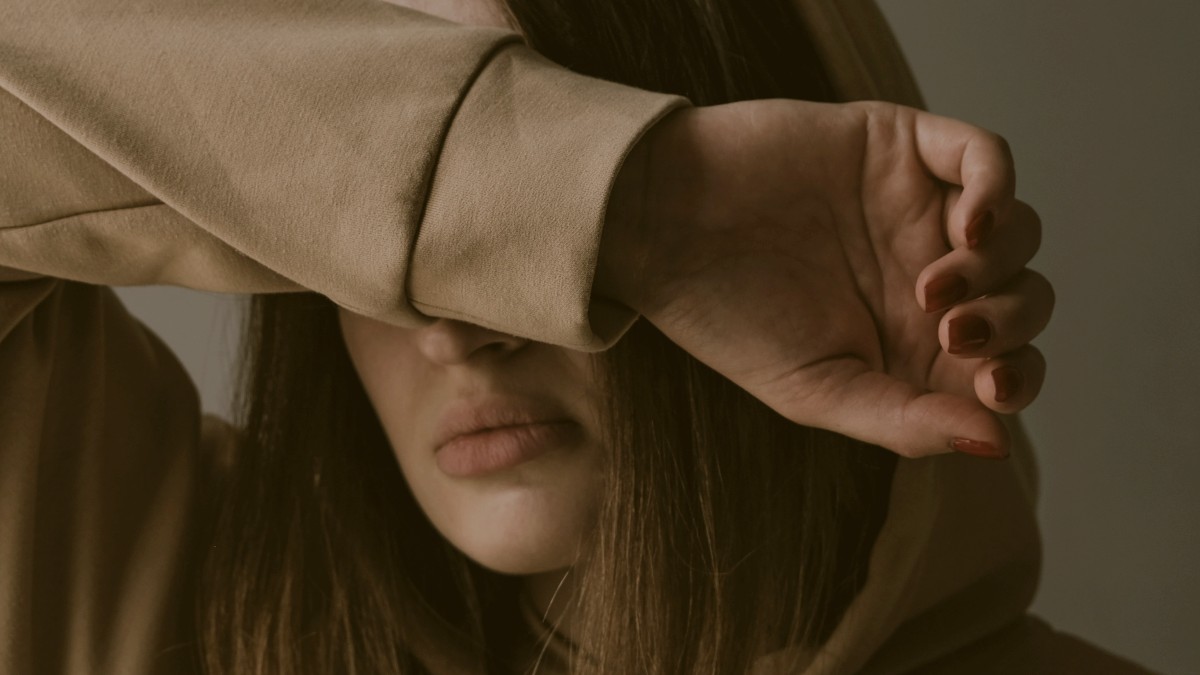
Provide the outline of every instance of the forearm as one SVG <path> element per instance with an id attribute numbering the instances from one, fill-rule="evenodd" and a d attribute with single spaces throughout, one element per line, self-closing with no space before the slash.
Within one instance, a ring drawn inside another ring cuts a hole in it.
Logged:
<path id="1" fill-rule="evenodd" d="M 653 304 L 661 293 L 664 268 L 674 262 L 669 241 L 673 237 L 688 236 L 689 225 L 697 220 L 694 210 L 704 189 L 701 163 L 704 108 L 690 107 L 672 111 L 646 132 L 627 156 L 615 181 L 608 205 L 596 270 L 595 291 L 597 295 L 614 299 L 642 315 L 653 310 Z"/>
<path id="2" fill-rule="evenodd" d="M 614 306 L 591 307 L 589 293 L 608 190 L 628 146 L 665 111 L 687 100 L 580 76 L 536 56 L 512 31 L 455 24 L 386 3 L 224 0 L 197 4 L 188 0 L 72 0 L 13 0 L 0 9 L 0 91 L 10 99 L 0 119 L 6 150 L 31 128 L 42 141 L 0 158 L 3 176 L 19 176 L 0 196 L 1 265 L 101 283 L 171 283 L 218 290 L 315 290 L 356 311 L 399 324 L 421 325 L 434 316 L 459 318 L 550 343 L 591 350 L 612 343 L 621 324 Z M 608 330 L 589 325 L 599 315 Z"/>
<path id="3" fill-rule="evenodd" d="M 650 149 L 650 139 L 655 132 L 651 130 L 639 142 L 627 157 L 615 181 L 606 210 L 604 227 L 599 250 L 594 281 L 594 294 L 617 301 L 640 313 L 642 304 L 639 291 L 644 287 L 644 272 L 648 239 L 646 228 L 650 225 L 645 216 L 647 200 L 651 198 L 646 183 Z"/>
<path id="4" fill-rule="evenodd" d="M 7 177 L 0 230 L 8 240 L 9 266 L 40 265 L 37 271 L 109 283 L 177 283 L 205 288 L 223 278 L 264 276 L 237 273 L 238 260 L 289 281 L 272 285 L 318 290 L 349 304 L 406 309 L 402 288 L 426 186 L 457 99 L 492 51 L 517 37 L 495 29 L 469 29 L 381 3 L 220 1 L 214 2 L 108 0 L 104 2 L 15 0 L 0 10 L 0 84 L 7 99 L 2 107 L 6 146 L 19 148 L 1 160 Z M 77 269 L 45 269 L 57 260 L 71 261 Z M 254 283 L 249 287 L 217 290 L 273 290 Z"/>

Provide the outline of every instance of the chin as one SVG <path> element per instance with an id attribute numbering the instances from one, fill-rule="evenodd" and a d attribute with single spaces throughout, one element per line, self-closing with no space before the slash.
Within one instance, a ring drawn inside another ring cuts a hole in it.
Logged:
<path id="1" fill-rule="evenodd" d="M 538 574 L 573 566 L 577 553 L 576 541 L 551 540 L 533 540 L 527 537 L 515 540 L 500 540 L 489 536 L 485 538 L 451 543 L 468 557 L 480 565 L 495 572 L 510 575 L 527 575 Z"/>
<path id="2" fill-rule="evenodd" d="M 442 534 L 458 549 L 481 566 L 502 574 L 517 575 L 537 574 L 565 568 L 574 564 L 585 532 L 592 531 L 593 510 L 576 501 L 555 500 L 549 495 L 518 491 L 503 498 L 483 501 L 467 511 L 459 513 L 454 526 L 443 529 Z"/>
<path id="3" fill-rule="evenodd" d="M 463 551 L 466 556 L 481 566 L 499 574 L 515 576 L 526 576 L 540 574 L 569 567 L 574 564 L 574 551 L 569 555 L 548 554 L 541 551 L 503 551 L 487 550 L 473 554 Z"/>

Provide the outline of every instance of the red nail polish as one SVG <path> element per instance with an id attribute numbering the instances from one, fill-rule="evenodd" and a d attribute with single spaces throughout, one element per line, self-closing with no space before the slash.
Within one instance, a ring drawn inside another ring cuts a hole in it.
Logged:
<path id="1" fill-rule="evenodd" d="M 949 342 L 948 353 L 955 355 L 977 350 L 989 341 L 992 333 L 990 326 L 986 320 L 972 315 L 964 315 L 948 321 Z"/>
<path id="2" fill-rule="evenodd" d="M 933 312 L 945 308 L 957 302 L 966 296 L 968 288 L 966 280 L 958 274 L 949 274 L 930 281 L 925 288 L 925 312 Z"/>
<path id="3" fill-rule="evenodd" d="M 965 232 L 968 248 L 973 249 L 979 246 L 988 236 L 993 228 L 994 222 L 994 217 L 991 211 L 987 211 L 979 216 L 966 227 Z"/>
<path id="4" fill-rule="evenodd" d="M 995 400 L 998 402 L 1004 402 L 1019 392 L 1023 383 L 1023 377 L 1020 371 L 1012 366 L 1002 366 L 991 371 L 995 390 Z"/>
<path id="5" fill-rule="evenodd" d="M 1005 459 L 1010 455 L 1006 452 L 1002 452 L 994 446 L 988 443 L 984 442 L 961 438 L 955 438 L 949 444 L 952 449 L 959 452 L 979 457 L 994 459 Z"/>

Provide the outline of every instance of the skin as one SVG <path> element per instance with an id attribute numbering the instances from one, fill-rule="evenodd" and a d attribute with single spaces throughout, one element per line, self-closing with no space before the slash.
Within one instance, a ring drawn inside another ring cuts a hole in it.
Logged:
<path id="1" fill-rule="evenodd" d="M 1040 246 L 1041 222 L 1032 208 L 1016 199 L 1012 156 L 1004 139 L 971 125 L 900 106 L 876 102 L 832 105 L 777 99 L 678 110 L 657 123 L 633 149 L 614 183 L 596 270 L 595 292 L 633 308 L 682 348 L 796 423 L 828 428 L 914 458 L 956 450 L 1005 457 L 1010 438 L 996 413 L 1015 413 L 1031 403 L 1041 389 L 1046 362 L 1029 343 L 1048 323 L 1055 296 L 1045 277 L 1025 267 Z M 342 310 L 341 319 L 347 347 L 416 498 L 441 534 L 479 564 L 524 578 L 534 600 L 573 639 L 570 617 L 548 610 L 599 502 L 599 471 L 604 461 L 587 355 L 444 318 L 420 329 L 398 328 Z M 433 457 L 433 426 L 451 400 L 491 394 L 549 397 L 584 427 L 587 440 L 486 478 L 455 480 L 439 472 Z M 488 0 L 388 0 L 459 23 L 508 27 L 499 7 Z M 956 346 L 951 323 L 966 316 L 986 321 L 990 338 Z M 950 275 L 963 278 L 964 292 L 933 306 L 931 289 Z M 1020 375 L 1010 396 L 997 396 L 997 373 L 1003 366 Z"/>
<path id="2" fill-rule="evenodd" d="M 564 596 L 552 607 L 552 597 L 575 558 L 582 535 L 590 529 L 600 497 L 602 467 L 607 453 L 602 445 L 589 354 L 508 335 L 457 320 L 441 319 L 419 329 L 396 327 L 341 308 L 339 317 L 345 342 L 365 390 L 380 419 L 410 489 L 433 525 L 450 543 L 479 564 L 499 572 L 523 576 L 533 602 L 552 617 L 570 623 L 557 610 Z M 435 464 L 435 425 L 451 401 L 492 397 L 536 398 L 557 406 L 583 429 L 581 442 L 551 448 L 547 453 L 514 467 L 476 477 L 451 477 Z"/>
<path id="3" fill-rule="evenodd" d="M 827 104 L 781 98 L 679 109 L 651 128 L 634 149 L 617 178 L 601 248 L 596 289 L 636 310 L 677 345 L 793 422 L 835 431 L 916 458 L 958 450 L 995 458 L 1007 457 L 1011 438 L 997 413 L 1016 413 L 1033 401 L 1042 386 L 1046 361 L 1029 342 L 1045 328 L 1054 305 L 1054 290 L 1043 276 L 1025 267 L 1041 244 L 1041 222 L 1034 210 L 1014 197 L 1016 179 L 1011 152 L 1003 138 L 964 122 L 881 101 Z M 951 323 L 965 315 L 988 322 L 991 338 L 956 350 Z M 997 370 L 1011 367 L 1024 381 L 1007 397 L 997 396 Z M 938 286 L 959 290 L 936 302 Z"/>
<path id="4" fill-rule="evenodd" d="M 417 501 L 438 531 L 454 546 L 481 565 L 500 572 L 522 576 L 533 603 L 569 638 L 575 638 L 570 616 L 561 610 L 575 586 L 567 573 L 576 556 L 583 533 L 589 531 L 600 496 L 600 471 L 606 453 L 601 443 L 589 355 L 445 318 L 419 329 L 397 327 L 342 309 L 339 317 L 348 350 Z M 457 479 L 445 475 L 435 464 L 433 428 L 451 399 L 507 395 L 539 398 L 555 403 L 584 429 L 584 440 L 572 447 L 557 448 L 527 463 L 479 478 Z M 385 0 L 465 25 L 511 28 L 499 4 L 486 0 Z"/>

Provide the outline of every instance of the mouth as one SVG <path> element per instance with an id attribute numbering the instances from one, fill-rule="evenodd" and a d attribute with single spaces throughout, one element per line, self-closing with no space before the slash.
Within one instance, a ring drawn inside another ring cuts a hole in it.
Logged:
<path id="1" fill-rule="evenodd" d="M 511 468 L 537 458 L 554 449 L 576 444 L 582 436 L 582 428 L 572 420 L 561 419 L 557 420 L 513 424 L 479 429 L 456 435 L 436 449 L 436 462 L 440 470 L 451 477 L 464 478 L 484 475 Z"/>
<path id="2" fill-rule="evenodd" d="M 485 399 L 457 399 L 447 406 L 437 424 L 435 436 L 435 451 L 458 437 L 506 427 L 555 422 L 572 421 L 559 407 L 548 402 L 535 399 L 493 396 Z"/>

